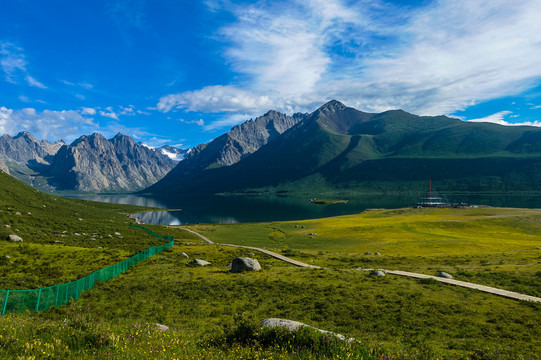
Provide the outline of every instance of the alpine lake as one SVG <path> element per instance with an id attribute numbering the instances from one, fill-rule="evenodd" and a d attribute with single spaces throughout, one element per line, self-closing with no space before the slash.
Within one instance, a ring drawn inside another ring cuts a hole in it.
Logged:
<path id="1" fill-rule="evenodd" d="M 318 196 L 299 195 L 277 196 L 247 195 L 231 195 L 162 197 L 133 194 L 116 194 L 86 195 L 72 196 L 80 199 L 104 202 L 135 205 L 174 210 L 152 211 L 133 214 L 132 217 L 145 224 L 164 225 L 176 225 L 206 223 L 234 223 L 280 221 L 290 221 L 328 217 L 359 213 L 367 209 L 381 208 L 388 209 L 414 207 L 420 199 L 419 194 L 394 194 L 349 195 L 329 196 L 324 195 Z M 450 203 L 464 203 L 473 206 L 483 206 L 525 208 L 541 208 L 541 193 L 522 194 L 462 194 L 446 195 L 446 200 Z"/>

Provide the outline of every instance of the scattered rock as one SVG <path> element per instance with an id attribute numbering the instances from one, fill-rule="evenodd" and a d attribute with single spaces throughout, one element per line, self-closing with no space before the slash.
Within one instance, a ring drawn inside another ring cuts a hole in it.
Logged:
<path id="1" fill-rule="evenodd" d="M 358 340 L 352 338 L 348 338 L 343 335 L 332 332 L 325 330 L 319 329 L 300 322 L 286 319 L 272 318 L 261 321 L 261 325 L 265 327 L 281 327 L 293 332 L 297 331 L 301 328 L 306 327 L 313 329 L 324 334 L 328 334 L 329 335 L 337 338 L 348 343 L 352 343 Z"/>
<path id="2" fill-rule="evenodd" d="M 8 255 L 5 255 L 6 260 L 7 259 L 11 259 L 12 258 Z"/>
<path id="3" fill-rule="evenodd" d="M 377 277 L 385 277 L 386 275 L 383 271 L 379 270 L 372 270 L 370 274 Z"/>
<path id="4" fill-rule="evenodd" d="M 28 215 L 31 215 L 31 212 L 27 212 Z"/>
<path id="5" fill-rule="evenodd" d="M 381 255 L 380 252 L 376 252 L 375 255 Z"/>
<path id="6" fill-rule="evenodd" d="M 315 233 L 311 233 L 308 235 L 313 236 L 317 236 L 317 234 Z"/>
<path id="7" fill-rule="evenodd" d="M 76 233 L 73 234 L 76 236 L 81 236 L 81 234 L 80 234 L 76 232 Z"/>
<path id="8" fill-rule="evenodd" d="M 372 253 L 370 252 L 366 252 L 365 255 L 372 255 Z"/>
<path id="9" fill-rule="evenodd" d="M 114 232 L 114 235 L 119 236 L 121 236 L 121 233 L 117 232 Z"/>
<path id="10" fill-rule="evenodd" d="M 296 225 L 295 224 L 295 228 L 298 228 L 300 226 Z"/>
<path id="11" fill-rule="evenodd" d="M 63 233 L 61 234 L 66 234 L 69 232 L 65 230 L 61 232 Z"/>
<path id="12" fill-rule="evenodd" d="M 441 272 L 436 276 L 439 277 L 449 279 L 453 279 L 453 276 L 445 272 Z"/>
<path id="13" fill-rule="evenodd" d="M 76 219 L 79 221 L 80 221 L 84 220 L 81 218 Z"/>
<path id="14" fill-rule="evenodd" d="M 23 240 L 20 236 L 13 234 L 12 234 L 8 236 L 8 239 L 13 242 L 22 242 Z"/>
<path id="15" fill-rule="evenodd" d="M 181 257 L 189 258 L 189 256 L 184 252 L 183 252 L 179 255 L 181 255 Z"/>
<path id="16" fill-rule="evenodd" d="M 19 212 L 15 212 L 15 215 L 19 216 L 23 215 Z"/>
<path id="17" fill-rule="evenodd" d="M 3 226 L 5 226 L 5 228 L 9 228 L 7 229 L 11 228 L 11 225 L 7 224 Z"/>
<path id="18" fill-rule="evenodd" d="M 43 208 L 46 208 L 46 205 L 43 205 Z"/>
<path id="19" fill-rule="evenodd" d="M 199 266 L 204 266 L 211 265 L 211 263 L 207 261 L 200 259 L 194 259 L 192 263 L 193 264 Z"/>
<path id="20" fill-rule="evenodd" d="M 169 329 L 169 327 L 168 326 L 157 323 L 156 324 L 156 328 L 161 331 L 168 331 Z"/>
<path id="21" fill-rule="evenodd" d="M 63 242 L 59 240 L 55 240 L 55 243 L 61 243 Z"/>
<path id="22" fill-rule="evenodd" d="M 258 261 L 258 260 L 250 258 L 244 257 L 238 257 L 233 260 L 232 265 L 231 272 L 236 273 L 242 272 L 245 271 L 260 271 L 261 267 Z"/>

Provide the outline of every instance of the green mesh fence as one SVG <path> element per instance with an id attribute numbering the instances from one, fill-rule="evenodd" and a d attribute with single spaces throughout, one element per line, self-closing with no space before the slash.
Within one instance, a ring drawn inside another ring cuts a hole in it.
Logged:
<path id="1" fill-rule="evenodd" d="M 166 249 L 174 246 L 174 237 L 158 235 L 150 230 L 138 225 L 130 224 L 131 227 L 143 229 L 155 237 L 170 241 L 162 246 L 153 246 L 121 262 L 96 271 L 87 276 L 75 281 L 38 289 L 22 290 L 0 290 L 0 308 L 2 316 L 8 312 L 24 312 L 25 310 L 36 311 L 44 311 L 53 306 L 58 306 L 67 304 L 70 299 L 78 300 L 82 292 L 91 289 L 97 282 L 109 280 L 117 276 L 125 271 L 130 267 Z"/>

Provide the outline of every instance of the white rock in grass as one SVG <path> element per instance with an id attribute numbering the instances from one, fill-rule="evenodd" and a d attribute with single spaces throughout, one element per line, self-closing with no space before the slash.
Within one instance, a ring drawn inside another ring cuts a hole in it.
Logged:
<path id="1" fill-rule="evenodd" d="M 8 236 L 8 239 L 13 242 L 22 242 L 23 240 L 20 236 L 13 234 L 12 234 Z"/>
<path id="2" fill-rule="evenodd" d="M 181 255 L 181 257 L 189 258 L 189 256 L 184 252 L 183 252 L 179 255 Z"/>
<path id="3" fill-rule="evenodd" d="M 169 329 L 169 327 L 168 326 L 157 323 L 156 324 L 156 328 L 161 331 L 168 331 Z"/>
<path id="4" fill-rule="evenodd" d="M 200 266 L 206 266 L 211 265 L 211 263 L 207 261 L 200 259 L 194 259 L 192 263 L 192 264 Z"/>
<path id="5" fill-rule="evenodd" d="M 445 272 L 441 272 L 436 276 L 443 278 L 449 279 L 453 279 L 453 276 Z"/>
<path id="6" fill-rule="evenodd" d="M 23 215 L 19 212 L 15 212 L 15 215 L 19 216 Z"/>
<path id="7" fill-rule="evenodd" d="M 379 270 L 375 270 L 371 272 L 371 275 L 379 277 L 385 277 L 386 275 L 383 271 Z"/>
<path id="8" fill-rule="evenodd" d="M 272 318 L 262 320 L 261 325 L 265 327 L 281 327 L 286 329 L 289 331 L 294 332 L 304 327 L 309 327 L 307 328 L 313 329 L 321 333 L 335 337 L 339 339 L 348 343 L 356 342 L 357 340 L 352 338 L 348 338 L 343 335 L 325 330 L 319 329 L 300 322 L 286 319 Z"/>

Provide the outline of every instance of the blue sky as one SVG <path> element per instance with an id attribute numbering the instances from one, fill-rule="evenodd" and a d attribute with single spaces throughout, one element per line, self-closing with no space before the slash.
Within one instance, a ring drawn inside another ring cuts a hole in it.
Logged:
<path id="1" fill-rule="evenodd" d="M 537 0 L 444 0 L 436 1 L 328 0 L 268 1 L 88 0 L 3 0 L 0 6 L 0 133 L 15 134 L 26 129 L 40 139 L 72 141 L 80 135 L 99 132 L 109 137 L 121 132 L 153 146 L 166 144 L 190 147 L 213 139 L 237 124 L 273 109 L 287 113 L 311 112 L 328 100 L 335 99 L 363 111 L 376 112 L 400 108 L 419 115 L 451 115 L 465 120 L 541 126 L 541 2 Z"/>

